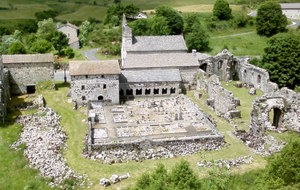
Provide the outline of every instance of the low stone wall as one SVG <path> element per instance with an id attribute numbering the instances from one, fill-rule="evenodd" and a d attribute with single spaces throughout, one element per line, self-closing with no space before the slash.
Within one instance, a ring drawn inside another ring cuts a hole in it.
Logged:
<path id="1" fill-rule="evenodd" d="M 10 99 L 9 86 L 9 75 L 8 70 L 2 67 L 1 60 L 0 61 L 0 124 L 2 124 L 5 122 L 5 118 L 7 114 L 7 104 L 9 97 Z"/>
<path id="2" fill-rule="evenodd" d="M 167 139 L 147 140 L 143 140 L 130 142 L 118 143 L 110 143 L 98 145 L 92 145 L 90 152 L 84 152 L 84 156 L 93 159 L 97 159 L 107 164 L 118 163 L 126 162 L 131 160 L 136 161 L 142 161 L 146 159 L 151 159 L 170 158 L 178 156 L 183 156 L 199 152 L 205 150 L 217 150 L 221 148 L 225 143 L 224 137 L 220 135 L 211 136 L 204 137 L 206 136 L 193 137 L 189 138 L 173 139 L 165 140 Z"/>

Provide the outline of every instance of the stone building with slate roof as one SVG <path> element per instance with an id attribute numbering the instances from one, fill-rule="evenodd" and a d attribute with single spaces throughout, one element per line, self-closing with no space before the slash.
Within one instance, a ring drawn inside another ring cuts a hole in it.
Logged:
<path id="1" fill-rule="evenodd" d="M 73 101 L 80 105 L 89 103 L 87 101 L 96 101 L 94 100 L 102 101 L 109 104 L 119 104 L 119 84 L 120 68 L 118 60 L 108 60 L 104 61 L 69 61 L 69 71 L 71 78 L 71 94 Z"/>
<path id="2" fill-rule="evenodd" d="M 163 96 L 178 95 L 180 88 L 181 78 L 179 70 L 177 69 L 158 70 L 154 69 L 155 70 L 125 70 L 121 71 L 120 80 L 120 96 L 134 97 L 145 96 Z"/>
<path id="3" fill-rule="evenodd" d="M 54 75 L 54 70 L 53 65 L 54 59 L 53 54 L 21 54 L 17 55 L 2 55 L 2 59 L 3 67 L 9 71 L 9 76 L 10 90 L 11 94 L 18 94 L 35 93 L 35 87 L 38 82 L 45 81 L 53 81 Z"/>
<path id="4" fill-rule="evenodd" d="M 121 57 L 122 61 L 121 68 L 122 70 L 131 71 L 145 70 L 151 70 L 148 72 L 156 72 L 159 70 L 164 70 L 165 74 L 170 73 L 165 70 L 174 69 L 178 69 L 180 73 L 181 81 L 181 87 L 184 89 L 182 90 L 194 88 L 196 85 L 196 76 L 200 66 L 198 61 L 199 57 L 197 52 L 189 53 L 187 51 L 187 47 L 183 35 L 154 36 L 133 36 L 131 28 L 127 24 L 125 15 L 123 15 L 122 32 L 122 38 Z"/>
<path id="5" fill-rule="evenodd" d="M 71 48 L 74 49 L 79 49 L 80 47 L 80 45 L 78 35 L 78 29 L 80 29 L 76 26 L 68 22 L 67 23 L 58 27 L 57 30 L 60 31 L 66 35 L 69 41 L 68 43 Z"/>

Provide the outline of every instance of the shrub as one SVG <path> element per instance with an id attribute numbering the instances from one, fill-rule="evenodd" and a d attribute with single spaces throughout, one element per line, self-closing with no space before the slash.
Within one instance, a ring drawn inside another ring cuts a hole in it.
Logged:
<path id="1" fill-rule="evenodd" d="M 20 41 L 17 41 L 15 42 L 9 47 L 8 54 L 26 54 L 26 50 L 24 46 Z"/>
<path id="2" fill-rule="evenodd" d="M 171 30 L 170 34 L 182 34 L 184 25 L 183 19 L 181 15 L 174 9 L 166 6 L 163 6 L 156 8 L 156 16 L 159 17 L 165 17 L 166 20 L 168 24 L 169 29 Z"/>
<path id="3" fill-rule="evenodd" d="M 246 26 L 246 25 L 248 21 L 248 20 L 247 16 L 243 15 L 244 14 L 240 14 L 236 16 L 235 15 L 234 21 L 237 27 L 241 28 Z"/>
<path id="4" fill-rule="evenodd" d="M 231 8 L 229 7 L 229 3 L 227 1 L 223 0 L 217 0 L 215 4 L 214 3 L 213 11 L 213 15 L 217 17 L 220 20 L 228 20 L 232 18 L 231 12 L 232 12 Z"/>
<path id="5" fill-rule="evenodd" d="M 35 41 L 30 48 L 30 51 L 34 53 L 46 53 L 50 52 L 53 48 L 51 43 L 44 39 L 39 39 Z"/>

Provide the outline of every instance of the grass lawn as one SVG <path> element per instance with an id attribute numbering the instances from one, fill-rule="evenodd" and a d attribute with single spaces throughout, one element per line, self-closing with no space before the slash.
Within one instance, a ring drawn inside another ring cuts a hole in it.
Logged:
<path id="1" fill-rule="evenodd" d="M 210 40 L 210 45 L 209 45 L 212 49 L 211 51 L 207 52 L 213 55 L 215 55 L 220 52 L 226 47 L 228 48 L 230 52 L 234 54 L 236 56 L 247 56 L 245 55 L 254 56 L 261 56 L 267 44 L 267 39 L 266 37 L 262 37 L 256 34 L 255 29 L 249 29 L 245 28 L 244 30 L 238 33 L 231 31 L 225 31 L 221 32 L 221 35 L 216 35 L 212 34 Z"/>
<path id="2" fill-rule="evenodd" d="M 102 20 L 104 17 L 106 13 L 106 10 L 107 8 L 99 6 L 85 5 L 84 5 L 74 12 L 67 14 L 63 14 L 56 17 L 57 19 L 62 20 L 70 20 L 70 21 L 74 20 L 78 20 L 83 21 L 88 19 L 89 18 L 94 18 L 100 20 Z"/>
<path id="3" fill-rule="evenodd" d="M 151 160 L 147 160 L 141 163 L 133 162 L 110 165 L 102 164 L 99 162 L 86 159 L 81 156 L 83 146 L 82 142 L 85 136 L 87 129 L 87 124 L 81 121 L 87 117 L 87 116 L 80 111 L 74 111 L 71 104 L 67 103 L 67 99 L 66 95 L 69 89 L 68 85 L 58 84 L 58 91 L 44 91 L 43 94 L 46 100 L 48 106 L 54 108 L 62 117 L 61 123 L 68 136 L 67 144 L 69 148 L 64 153 L 65 156 L 69 165 L 79 173 L 87 173 L 95 185 L 92 189 L 99 189 L 103 188 L 99 185 L 99 179 L 103 177 L 110 177 L 111 174 L 120 174 L 129 172 L 132 177 L 129 179 L 120 183 L 107 188 L 105 189 L 114 189 L 127 187 L 135 183 L 136 179 L 143 173 L 154 169 L 158 163 L 163 163 L 169 169 L 182 158 L 190 162 L 191 166 L 200 176 L 204 176 L 206 172 L 199 171 L 196 165 L 197 162 L 202 159 L 201 154 L 197 154 L 189 156 L 170 159 Z M 225 135 L 227 145 L 219 151 L 205 152 L 205 159 L 235 158 L 239 156 L 248 155 L 254 155 L 241 141 L 234 137 L 233 133 L 233 127 L 228 124 L 224 119 L 217 117 L 211 109 L 205 105 L 205 99 L 197 100 L 192 96 L 192 91 L 187 95 L 200 106 L 204 110 L 213 115 L 217 122 L 219 130 Z M 255 162 L 250 165 L 245 165 L 240 168 L 234 169 L 233 172 L 244 172 L 251 169 L 264 167 L 265 163 L 264 159 L 254 154 Z"/>

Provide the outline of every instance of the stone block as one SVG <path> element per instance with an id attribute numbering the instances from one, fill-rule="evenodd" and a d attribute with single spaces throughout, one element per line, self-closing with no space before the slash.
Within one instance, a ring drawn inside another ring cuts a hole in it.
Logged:
<path id="1" fill-rule="evenodd" d="M 233 118 L 241 118 L 241 111 L 239 110 L 235 110 L 228 112 L 230 113 L 230 117 Z"/>

